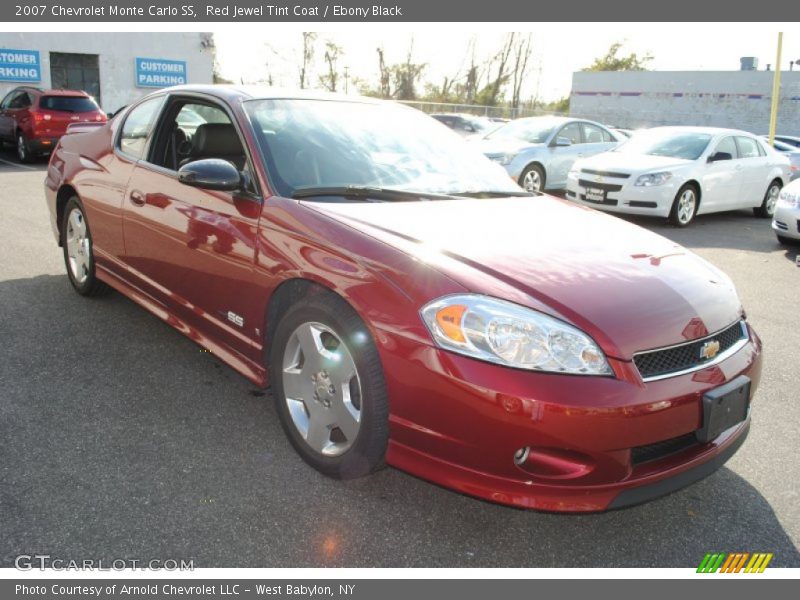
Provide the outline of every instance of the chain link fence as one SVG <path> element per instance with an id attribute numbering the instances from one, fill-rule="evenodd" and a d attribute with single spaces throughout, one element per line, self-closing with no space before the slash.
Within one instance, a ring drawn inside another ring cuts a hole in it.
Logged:
<path id="1" fill-rule="evenodd" d="M 539 108 L 525 107 L 516 108 L 499 106 L 492 106 L 469 104 L 446 103 L 419 101 L 399 101 L 402 103 L 420 110 L 428 114 L 437 113 L 461 113 L 492 118 L 514 119 L 516 118 L 549 115 L 559 115 L 559 113 L 544 110 Z"/>

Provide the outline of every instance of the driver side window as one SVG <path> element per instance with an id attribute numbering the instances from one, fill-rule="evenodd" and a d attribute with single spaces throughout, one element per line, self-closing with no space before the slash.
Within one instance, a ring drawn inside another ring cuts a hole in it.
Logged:
<path id="1" fill-rule="evenodd" d="M 151 161 L 159 166 L 175 171 L 192 161 L 211 158 L 216 158 L 229 161 L 241 171 L 245 168 L 245 152 L 235 127 L 225 111 L 217 106 L 200 102 L 186 101 L 178 101 L 171 106 L 160 124 Z"/>
<path id="2" fill-rule="evenodd" d="M 557 137 L 561 137 L 569 139 L 573 145 L 582 143 L 581 131 L 581 127 L 580 123 L 569 123 L 562 128 L 557 135 Z"/>
<path id="3" fill-rule="evenodd" d="M 726 153 L 730 155 L 731 159 L 735 159 L 738 158 L 738 153 L 736 144 L 733 137 L 726 137 L 721 140 L 718 144 L 713 154 L 720 153 Z"/>

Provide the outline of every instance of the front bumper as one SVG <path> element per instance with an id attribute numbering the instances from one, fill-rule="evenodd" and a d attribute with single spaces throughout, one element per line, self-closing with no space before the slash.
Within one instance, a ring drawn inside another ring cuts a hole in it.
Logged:
<path id="1" fill-rule="evenodd" d="M 670 181 L 662 185 L 649 187 L 635 186 L 631 178 L 626 179 L 609 177 L 597 177 L 587 174 L 573 172 L 568 175 L 566 190 L 566 198 L 580 204 L 608 212 L 660 217 L 668 217 L 679 187 L 676 181 Z M 604 188 L 606 199 L 603 203 L 586 199 L 586 191 L 587 183 L 592 187 Z"/>
<path id="2" fill-rule="evenodd" d="M 779 201 L 776 207 L 772 222 L 772 228 L 777 235 L 793 239 L 800 239 L 800 207 L 791 207 Z"/>
<path id="3" fill-rule="evenodd" d="M 599 511 L 645 501 L 687 485 L 713 472 L 733 454 L 747 435 L 751 418 L 729 429 L 708 443 L 690 442 L 671 452 L 641 462 L 641 449 L 689 439 L 702 424 L 702 395 L 743 374 L 752 380 L 751 394 L 757 388 L 761 370 L 761 342 L 748 325 L 749 341 L 741 350 L 719 364 L 681 376 L 643 383 L 631 362 L 610 359 L 617 377 L 586 377 L 529 372 L 492 365 L 425 346 L 385 331 L 383 339 L 391 345 L 391 351 L 381 348 L 391 403 L 391 438 L 386 460 L 389 464 L 446 487 L 484 499 L 513 506 L 551 511 L 578 512 Z M 532 447 L 532 455 L 520 467 L 513 457 L 522 447 Z"/>

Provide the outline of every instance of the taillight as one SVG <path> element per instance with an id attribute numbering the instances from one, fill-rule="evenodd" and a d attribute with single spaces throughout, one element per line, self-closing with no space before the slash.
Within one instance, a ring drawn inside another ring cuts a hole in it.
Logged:
<path id="1" fill-rule="evenodd" d="M 50 114 L 44 113 L 35 112 L 33 113 L 34 121 L 38 123 L 39 122 L 48 121 L 52 118 Z"/>

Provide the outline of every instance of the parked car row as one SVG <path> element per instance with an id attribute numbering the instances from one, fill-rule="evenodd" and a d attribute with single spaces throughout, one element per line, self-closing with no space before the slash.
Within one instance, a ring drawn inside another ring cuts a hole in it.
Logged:
<path id="1" fill-rule="evenodd" d="M 529 192 L 565 189 L 567 199 L 608 212 L 663 217 L 679 228 L 688 226 L 698 214 L 752 208 L 756 217 L 769 218 L 773 216 L 781 188 L 800 175 L 800 150 L 790 145 L 792 137 L 780 135 L 771 148 L 762 137 L 738 130 L 706 127 L 661 127 L 635 131 L 612 128 L 584 119 L 549 117 L 531 117 L 513 121 L 485 135 L 469 138 L 488 158 L 504 167 L 513 180 Z"/>

